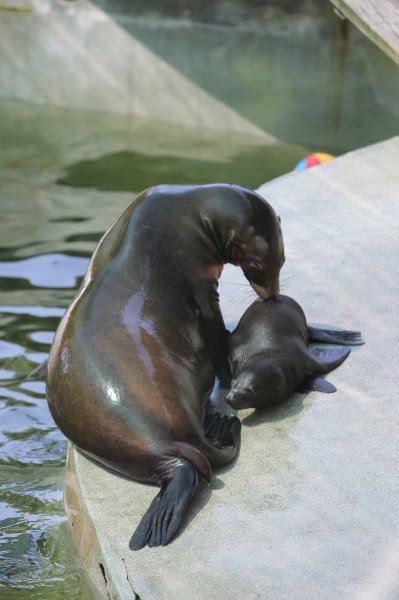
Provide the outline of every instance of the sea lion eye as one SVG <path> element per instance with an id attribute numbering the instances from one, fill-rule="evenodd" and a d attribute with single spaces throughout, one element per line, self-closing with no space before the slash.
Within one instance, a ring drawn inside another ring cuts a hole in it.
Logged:
<path id="1" fill-rule="evenodd" d="M 249 259 L 247 264 L 247 268 L 252 271 L 259 272 L 263 269 L 262 268 L 261 264 L 257 261 L 253 259 Z"/>

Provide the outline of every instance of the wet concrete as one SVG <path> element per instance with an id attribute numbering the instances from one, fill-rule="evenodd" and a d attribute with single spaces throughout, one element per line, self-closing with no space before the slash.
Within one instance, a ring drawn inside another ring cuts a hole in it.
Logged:
<path id="1" fill-rule="evenodd" d="M 343 156 L 303 173 L 293 173 L 270 182 L 260 190 L 280 213 L 285 236 L 287 261 L 281 278 L 291 280 L 284 290 L 301 302 L 310 323 L 362 330 L 367 345 L 356 348 L 342 366 L 327 377 L 337 388 L 336 394 L 296 394 L 285 404 L 261 413 L 243 411 L 242 449 L 236 464 L 216 474 L 209 488 L 203 483 L 191 505 L 183 531 L 170 546 L 133 553 L 128 550 L 129 538 L 157 490 L 119 478 L 91 464 L 71 448 L 69 453 L 66 498 L 78 552 L 92 576 L 111 599 L 140 598 L 144 600 L 232 598 L 287 600 L 302 598 L 330 600 L 396 600 L 399 595 L 399 528 L 397 472 L 399 449 L 396 373 L 398 360 L 399 310 L 397 299 L 397 267 L 399 175 L 397 165 L 399 137 Z M 237 269 L 227 266 L 221 282 L 222 306 L 227 323 L 236 322 L 252 297 Z"/>

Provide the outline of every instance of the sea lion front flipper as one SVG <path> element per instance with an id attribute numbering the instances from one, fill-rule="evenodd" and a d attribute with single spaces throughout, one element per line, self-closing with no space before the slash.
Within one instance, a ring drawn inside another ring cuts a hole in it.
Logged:
<path id="1" fill-rule="evenodd" d="M 228 360 L 228 341 L 230 333 L 226 330 L 219 302 L 219 295 L 217 291 L 218 283 L 216 279 L 202 282 L 197 288 L 194 295 L 200 314 L 200 320 L 210 356 L 215 372 L 219 379 L 221 387 L 228 389 L 230 386 L 232 376 Z"/>
<path id="2" fill-rule="evenodd" d="M 309 348 L 309 352 L 313 359 L 314 359 L 313 372 L 326 373 L 338 367 L 344 362 L 351 352 L 351 350 L 346 348 L 327 348 L 313 347 Z"/>
<path id="3" fill-rule="evenodd" d="M 313 360 L 310 367 L 313 372 L 295 389 L 303 394 L 309 391 L 319 391 L 325 393 L 333 393 L 337 390 L 335 386 L 318 375 L 320 373 L 327 373 L 336 368 L 344 362 L 352 350 L 343 348 L 338 349 L 313 347 L 308 350 Z"/>
<path id="4" fill-rule="evenodd" d="M 296 390 L 301 393 L 306 393 L 312 391 L 318 391 L 324 393 L 333 393 L 337 391 L 337 388 L 333 384 L 321 377 L 317 375 L 312 375 L 305 378 L 305 379 Z"/>
<path id="5" fill-rule="evenodd" d="M 221 448 L 232 446 L 238 447 L 240 439 L 241 423 L 237 417 L 222 416 L 221 414 L 216 412 L 206 415 L 204 425 L 205 434 L 214 447 Z"/>
<path id="6" fill-rule="evenodd" d="M 196 470 L 188 461 L 180 459 L 178 464 L 173 469 L 164 482 L 159 492 L 142 518 L 128 545 L 131 550 L 139 550 L 145 546 L 154 547 L 168 544 L 174 536 L 181 523 L 187 507 L 198 485 L 198 475 Z"/>
<path id="7" fill-rule="evenodd" d="M 360 332 L 347 330 L 331 330 L 308 326 L 308 334 L 309 342 L 320 342 L 344 345 L 361 345 L 365 343 Z"/>

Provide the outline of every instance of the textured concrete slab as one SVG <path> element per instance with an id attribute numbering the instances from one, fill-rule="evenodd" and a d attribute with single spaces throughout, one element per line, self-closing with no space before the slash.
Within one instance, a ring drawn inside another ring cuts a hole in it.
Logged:
<path id="1" fill-rule="evenodd" d="M 302 598 L 329 600 L 396 600 L 399 596 L 399 494 L 397 470 L 399 455 L 399 420 L 397 404 L 397 378 L 399 319 L 398 289 L 399 173 L 397 166 L 399 138 L 394 139 L 354 152 L 303 173 L 290 174 L 267 184 L 260 190 L 281 214 L 288 259 L 281 278 L 291 277 L 284 289 L 302 304 L 310 322 L 362 330 L 367 345 L 355 349 L 347 361 L 328 377 L 339 390 L 334 394 L 296 394 L 285 404 L 262 413 L 247 411 L 240 414 L 243 424 L 241 453 L 235 464 L 216 474 L 209 488 L 203 483 L 191 505 L 182 534 L 168 547 L 129 552 L 128 539 L 157 490 L 119 478 L 91 464 L 71 448 L 69 453 L 66 499 L 78 551 L 93 578 L 102 583 L 103 593 L 114 599 L 170 600 L 218 598 L 228 600 L 236 598 L 286 600 Z M 221 283 L 222 305 L 227 323 L 237 321 L 251 297 L 237 269 L 227 267 Z"/>

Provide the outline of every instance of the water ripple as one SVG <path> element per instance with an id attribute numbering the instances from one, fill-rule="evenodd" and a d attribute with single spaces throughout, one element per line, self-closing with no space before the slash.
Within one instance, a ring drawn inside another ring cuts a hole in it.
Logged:
<path id="1" fill-rule="evenodd" d="M 0 278 L 18 279 L 27 280 L 35 287 L 54 288 L 75 288 L 78 283 L 78 279 L 84 275 L 88 264 L 88 259 L 86 258 L 53 253 L 55 254 L 45 254 L 26 259 L 9 262 L 0 262 Z"/>

